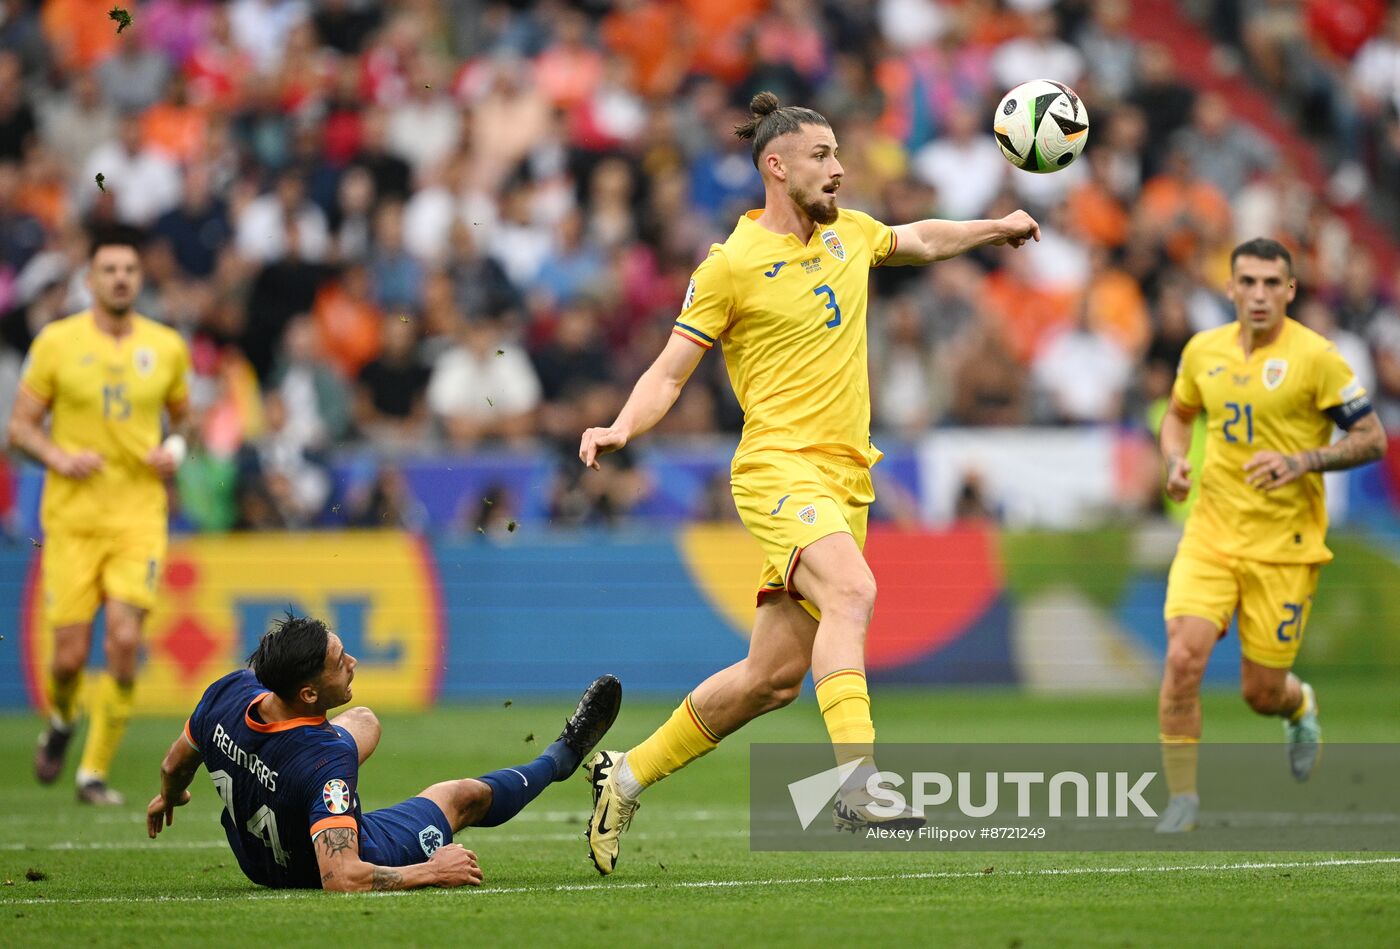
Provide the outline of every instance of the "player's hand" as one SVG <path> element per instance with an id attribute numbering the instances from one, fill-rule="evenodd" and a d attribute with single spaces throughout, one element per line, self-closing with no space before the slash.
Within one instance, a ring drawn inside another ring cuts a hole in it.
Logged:
<path id="1" fill-rule="evenodd" d="M 599 456 L 619 450 L 627 444 L 627 434 L 616 428 L 602 428 L 597 427 L 587 429 L 582 436 L 579 457 L 584 465 L 595 470 L 601 470 L 597 460 Z"/>
<path id="2" fill-rule="evenodd" d="M 1182 502 L 1186 500 L 1192 487 L 1191 476 L 1192 466 L 1186 458 L 1178 456 L 1172 456 L 1167 462 L 1165 492 L 1173 501 Z"/>
<path id="3" fill-rule="evenodd" d="M 173 824 L 173 812 L 175 807 L 183 806 L 191 800 L 191 793 L 186 789 L 181 794 L 179 799 L 173 803 L 167 804 L 162 794 L 157 794 L 148 805 L 147 814 L 148 835 L 151 839 L 155 839 L 162 829 Z"/>
<path id="4" fill-rule="evenodd" d="M 476 854 L 459 844 L 453 843 L 439 848 L 429 857 L 428 864 L 434 868 L 437 878 L 436 886 L 447 888 L 465 885 L 480 886 L 483 880 L 482 872 L 477 862 Z"/>
<path id="5" fill-rule="evenodd" d="M 155 472 L 162 479 L 168 479 L 174 476 L 180 464 L 171 453 L 163 447 L 157 446 L 146 455 L 144 460 Z"/>
<path id="6" fill-rule="evenodd" d="M 1002 236 L 992 242 L 997 245 L 1008 244 L 1015 248 L 1022 246 L 1028 240 L 1033 239 L 1039 243 L 1041 236 L 1039 225 L 1027 212 L 1018 209 L 1000 220 Z"/>
<path id="7" fill-rule="evenodd" d="M 82 481 L 101 470 L 104 464 L 102 456 L 92 451 L 82 451 L 74 454 L 62 453 L 50 467 L 57 473 L 65 477 Z"/>
<path id="8" fill-rule="evenodd" d="M 1267 492 L 1294 482 L 1308 472 L 1301 460 L 1295 456 L 1282 454 L 1274 451 L 1263 450 L 1257 452 L 1244 466 L 1247 483 L 1251 486 Z"/>

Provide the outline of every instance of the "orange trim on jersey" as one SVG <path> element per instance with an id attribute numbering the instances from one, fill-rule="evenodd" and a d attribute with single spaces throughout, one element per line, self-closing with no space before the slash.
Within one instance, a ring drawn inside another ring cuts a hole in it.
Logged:
<path id="1" fill-rule="evenodd" d="M 332 828 L 348 828 L 358 830 L 358 825 L 354 818 L 347 815 L 341 815 L 324 818 L 310 826 L 310 836 L 314 839 L 319 833 Z"/>
<path id="2" fill-rule="evenodd" d="M 713 343 L 708 343 L 694 335 L 677 327 L 673 329 L 673 333 L 708 350 L 713 348 Z"/>
<path id="3" fill-rule="evenodd" d="M 817 687 L 826 682 L 837 677 L 848 675 L 859 676 L 863 681 L 866 677 L 864 672 L 858 669 L 841 669 L 830 673 L 824 676 L 814 684 Z"/>
<path id="4" fill-rule="evenodd" d="M 250 703 L 245 712 L 245 722 L 249 728 L 261 733 L 273 733 L 292 729 L 298 727 L 324 724 L 327 719 L 323 716 L 318 718 L 308 717 L 300 717 L 272 723 L 258 722 L 251 717 L 252 708 L 264 698 L 274 693 L 267 691 L 257 695 Z"/>
<path id="5" fill-rule="evenodd" d="M 17 387 L 27 394 L 27 395 L 47 407 L 51 404 L 52 399 L 43 397 L 37 393 L 29 386 L 25 382 L 21 381 Z"/>
<path id="6" fill-rule="evenodd" d="M 183 731 L 183 735 L 186 740 L 194 750 L 198 751 L 200 750 L 198 745 L 194 740 L 190 728 L 189 721 L 187 718 Z"/>

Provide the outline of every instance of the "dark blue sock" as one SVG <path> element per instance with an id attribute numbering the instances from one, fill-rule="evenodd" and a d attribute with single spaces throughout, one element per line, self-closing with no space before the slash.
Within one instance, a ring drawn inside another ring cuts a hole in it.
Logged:
<path id="1" fill-rule="evenodd" d="M 552 744 L 544 753 L 531 762 L 514 767 L 498 770 L 478 778 L 491 787 L 493 793 L 491 805 L 487 813 L 477 826 L 490 827 L 502 824 L 514 817 L 555 780 L 560 771 L 560 761 L 558 752 Z"/>

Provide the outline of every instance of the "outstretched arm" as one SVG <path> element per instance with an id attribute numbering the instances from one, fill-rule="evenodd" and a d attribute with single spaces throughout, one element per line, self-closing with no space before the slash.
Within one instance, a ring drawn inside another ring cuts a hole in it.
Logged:
<path id="1" fill-rule="evenodd" d="M 151 800 L 147 810 L 148 836 L 153 839 L 166 827 L 172 826 L 174 808 L 188 803 L 191 797 L 188 788 L 202 762 L 202 755 L 190 742 L 185 734 L 181 734 L 171 746 L 161 765 L 161 791 Z"/>
<path id="2" fill-rule="evenodd" d="M 619 450 L 632 438 L 647 431 L 660 421 L 675 402 L 706 350 L 681 336 L 673 334 L 659 356 L 639 379 L 617 418 L 610 427 L 586 429 L 581 440 L 579 459 L 588 467 L 599 469 L 598 456 Z"/>
<path id="3" fill-rule="evenodd" d="M 1245 466 L 1248 483 L 1267 492 L 1297 480 L 1307 473 L 1350 469 L 1382 458 L 1386 454 L 1387 444 L 1386 435 L 1378 417 L 1373 411 L 1355 421 L 1343 437 L 1334 444 L 1320 448 L 1286 455 L 1270 451 L 1258 451 Z"/>
<path id="4" fill-rule="evenodd" d="M 342 892 L 380 891 L 421 888 L 430 886 L 449 887 L 481 884 L 483 877 L 474 853 L 457 844 L 451 844 L 438 848 L 425 863 L 399 867 L 383 867 L 365 862 L 360 857 L 357 829 L 351 827 L 333 827 L 320 832 L 314 841 L 323 890 Z"/>
<path id="5" fill-rule="evenodd" d="M 921 265 L 953 257 L 982 246 L 1008 244 L 1018 248 L 1028 239 L 1040 240 L 1039 224 L 1026 211 L 1018 210 L 998 220 L 955 221 L 928 219 L 894 227 L 897 243 L 894 251 L 883 263 L 890 265 Z"/>

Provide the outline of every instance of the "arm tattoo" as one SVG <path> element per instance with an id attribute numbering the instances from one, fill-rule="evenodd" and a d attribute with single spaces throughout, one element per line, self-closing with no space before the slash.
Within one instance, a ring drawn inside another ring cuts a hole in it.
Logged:
<path id="1" fill-rule="evenodd" d="M 384 867 L 375 867 L 373 871 L 371 889 L 375 891 L 397 890 L 402 884 L 403 880 L 401 873 L 393 869 Z"/>
<path id="2" fill-rule="evenodd" d="M 1328 471 L 1349 469 L 1376 460 L 1382 456 L 1383 450 L 1374 443 L 1375 431 L 1379 424 L 1374 414 L 1361 418 L 1344 437 L 1334 444 L 1304 453 L 1304 463 L 1310 471 Z"/>
<path id="3" fill-rule="evenodd" d="M 347 850 L 358 850 L 357 832 L 351 828 L 331 828 L 321 833 L 319 838 L 322 847 L 327 857 L 333 857 Z"/>

